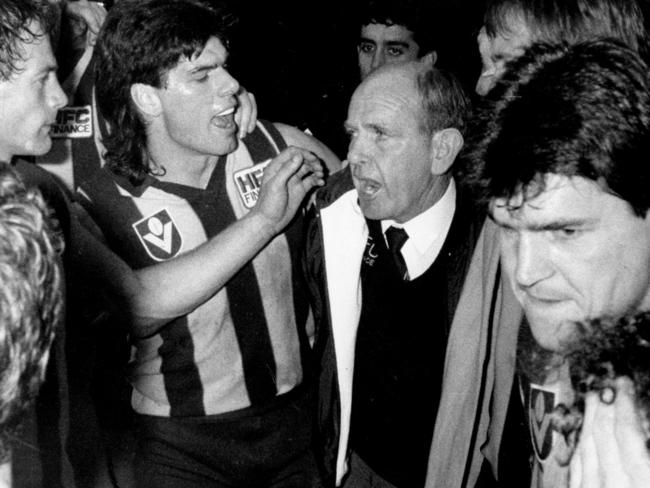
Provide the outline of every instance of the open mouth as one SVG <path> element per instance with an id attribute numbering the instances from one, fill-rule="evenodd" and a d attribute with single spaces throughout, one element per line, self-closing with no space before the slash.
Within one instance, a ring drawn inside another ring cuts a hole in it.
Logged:
<path id="1" fill-rule="evenodd" d="M 223 129 L 234 129 L 236 126 L 234 118 L 235 107 L 230 107 L 217 114 L 212 120 L 212 124 L 218 128 Z"/>
<path id="2" fill-rule="evenodd" d="M 235 111 L 235 107 L 231 107 L 217 114 L 217 118 L 218 117 L 229 115 L 234 113 Z"/>
<path id="3" fill-rule="evenodd" d="M 355 186 L 360 197 L 363 198 L 370 198 L 374 196 L 381 189 L 381 185 L 374 180 L 368 179 L 361 179 L 355 178 Z"/>

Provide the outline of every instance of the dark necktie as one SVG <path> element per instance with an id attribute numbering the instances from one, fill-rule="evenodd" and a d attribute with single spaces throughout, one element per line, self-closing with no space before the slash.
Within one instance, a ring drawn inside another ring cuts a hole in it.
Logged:
<path id="1" fill-rule="evenodd" d="M 408 270 L 404 259 L 401 252 L 401 249 L 408 238 L 408 235 L 404 229 L 391 226 L 385 232 L 387 243 L 395 264 L 402 279 L 407 280 L 408 278 Z"/>

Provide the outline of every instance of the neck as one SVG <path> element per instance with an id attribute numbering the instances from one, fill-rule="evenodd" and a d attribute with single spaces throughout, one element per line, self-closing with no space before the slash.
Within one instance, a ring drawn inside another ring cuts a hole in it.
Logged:
<path id="1" fill-rule="evenodd" d="M 182 147 L 165 137 L 153 137 L 149 134 L 147 142 L 150 166 L 160 174 L 156 177 L 161 181 L 175 183 L 198 188 L 206 188 L 219 157 L 215 155 L 200 154 Z"/>
<path id="2" fill-rule="evenodd" d="M 414 206 L 414 211 L 406 218 L 401 221 L 395 220 L 399 223 L 405 223 L 424 212 L 436 204 L 444 195 L 451 181 L 451 175 L 445 174 L 435 178 L 429 187 L 423 192 L 418 201 Z"/>

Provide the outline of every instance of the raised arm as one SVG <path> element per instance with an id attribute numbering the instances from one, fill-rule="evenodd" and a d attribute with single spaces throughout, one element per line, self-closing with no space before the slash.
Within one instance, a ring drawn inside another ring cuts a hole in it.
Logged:
<path id="1" fill-rule="evenodd" d="M 302 149 L 290 147 L 277 156 L 266 168 L 257 204 L 248 214 L 202 245 L 174 259 L 135 271 L 131 270 L 124 262 L 83 229 L 79 229 L 81 241 L 78 245 L 80 253 L 87 253 L 85 266 L 90 266 L 97 271 L 110 294 L 127 307 L 133 326 L 132 332 L 135 336 L 142 337 L 153 335 L 163 324 L 177 317 L 188 313 L 209 299 L 227 283 L 229 279 L 290 222 L 306 195 L 313 187 L 323 184 L 323 172 L 319 161 L 314 155 Z"/>

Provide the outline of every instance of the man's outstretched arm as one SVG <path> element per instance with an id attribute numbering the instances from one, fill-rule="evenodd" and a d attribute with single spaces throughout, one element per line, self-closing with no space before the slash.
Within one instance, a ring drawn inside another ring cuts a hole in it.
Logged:
<path id="1" fill-rule="evenodd" d="M 132 332 L 135 336 L 143 337 L 152 335 L 163 325 L 172 319 L 190 312 L 209 299 L 217 292 L 276 235 L 290 222 L 307 194 L 312 188 L 323 184 L 323 170 L 317 157 L 306 150 L 290 147 L 278 155 L 266 168 L 258 202 L 251 212 L 202 245 L 174 259 L 135 271 L 78 223 L 74 224 L 74 255 L 85 262 L 79 264 L 97 274 L 112 298 L 116 299 L 121 307 L 126 307 L 133 325 Z"/>

